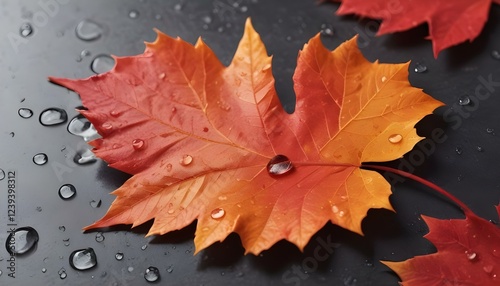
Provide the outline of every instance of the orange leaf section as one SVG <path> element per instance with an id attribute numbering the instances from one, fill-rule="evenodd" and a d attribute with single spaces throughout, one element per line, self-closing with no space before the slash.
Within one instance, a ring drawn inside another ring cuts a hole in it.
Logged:
<path id="1" fill-rule="evenodd" d="M 410 29 L 425 23 L 429 24 L 429 38 L 433 43 L 434 56 L 437 58 L 440 51 L 463 42 L 474 40 L 480 33 L 488 18 L 489 10 L 493 2 L 499 4 L 500 0 L 456 0 L 452 1 L 446 0 L 421 0 L 417 1 L 409 0 L 373 0 L 369 1 L 363 0 L 341 0 L 342 4 L 336 13 L 340 15 L 353 14 L 376 19 L 380 19 L 383 21 L 377 34 L 385 34 L 403 31 Z"/>
<path id="2" fill-rule="evenodd" d="M 441 220 L 429 217 L 423 217 L 429 227 L 430 231 L 425 237 L 437 247 L 437 253 L 415 257 L 402 262 L 382 262 L 398 274 L 402 280 L 402 285 L 407 286 L 458 285 L 480 285 L 489 286 L 500 285 L 500 229 L 496 225 L 469 212 L 464 219 Z M 500 208 L 497 206 L 497 211 L 500 217 Z"/>
<path id="3" fill-rule="evenodd" d="M 134 227 L 154 218 L 149 235 L 162 234 L 185 227 L 197 219 L 195 243 L 197 252 L 217 241 L 222 241 L 232 232 L 238 233 L 247 253 L 258 254 L 284 238 L 302 249 L 314 233 L 329 221 L 361 234 L 361 222 L 369 208 L 391 208 L 388 199 L 391 188 L 379 173 L 358 168 L 363 161 L 384 161 L 397 159 L 410 150 L 421 138 L 415 134 L 414 124 L 442 104 L 408 83 L 408 64 L 383 64 L 367 62 L 357 48 L 355 38 L 343 44 L 332 53 L 323 46 L 318 35 L 311 39 L 300 53 L 294 78 L 297 97 L 296 112 L 290 116 L 283 110 L 275 91 L 270 59 L 259 36 L 247 20 L 244 34 L 231 64 L 225 68 L 209 48 L 200 40 L 193 46 L 179 39 L 173 39 L 159 32 L 155 43 L 147 43 L 144 55 L 118 58 L 115 68 L 110 72 L 81 80 L 50 78 L 54 82 L 79 92 L 86 110 L 82 112 L 95 126 L 103 138 L 92 142 L 95 153 L 112 167 L 134 175 L 112 194 L 117 196 L 105 216 L 85 229 L 97 228 L 120 224 L 130 224 Z M 265 167 L 278 153 L 287 156 L 293 164 L 292 170 L 282 175 L 270 175 Z"/>

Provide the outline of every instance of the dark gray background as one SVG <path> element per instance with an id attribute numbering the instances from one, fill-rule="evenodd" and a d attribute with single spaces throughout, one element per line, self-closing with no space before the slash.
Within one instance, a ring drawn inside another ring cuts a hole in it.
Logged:
<path id="1" fill-rule="evenodd" d="M 318 4 L 315 0 L 279 1 L 250 0 L 182 1 L 137 0 L 87 1 L 66 0 L 43 27 L 36 27 L 33 15 L 43 10 L 38 1 L 0 0 L 0 169 L 17 171 L 17 226 L 32 226 L 39 232 L 40 240 L 35 251 L 17 259 L 15 279 L 8 277 L 7 262 L 9 256 L 4 247 L 0 248 L 0 285 L 147 285 L 142 275 L 149 265 L 160 268 L 162 285 L 284 285 L 283 277 L 293 278 L 302 285 L 397 285 L 398 278 L 378 260 L 400 260 L 435 251 L 433 246 L 421 236 L 428 231 L 419 214 L 442 218 L 461 218 L 462 214 L 455 207 L 421 185 L 407 180 L 394 185 L 391 201 L 398 214 L 383 210 L 371 210 L 363 223 L 365 238 L 329 224 L 315 235 L 303 253 L 290 243 L 280 242 L 259 256 L 245 255 L 236 234 L 193 257 L 194 226 L 156 238 L 144 238 L 147 226 L 130 231 L 125 228 L 113 228 L 104 232 L 105 240 L 99 243 L 95 240 L 96 232 L 82 233 L 81 228 L 101 218 L 114 198 L 109 194 L 129 177 L 108 167 L 103 161 L 82 167 L 69 164 L 66 157 L 83 146 L 82 139 L 67 132 L 66 124 L 47 128 L 38 122 L 39 113 L 50 106 L 67 110 L 70 119 L 77 114 L 75 108 L 81 105 L 78 96 L 48 82 L 47 76 L 82 78 L 93 74 L 89 67 L 92 59 L 98 54 L 131 55 L 142 53 L 145 41 L 155 40 L 154 27 L 172 36 L 179 36 L 193 44 L 200 35 L 225 64 L 229 63 L 241 35 L 245 19 L 250 16 L 273 58 L 273 71 L 280 96 L 287 110 L 293 110 L 292 77 L 298 50 L 325 25 L 334 27 L 334 35 L 323 37 L 325 45 L 332 49 L 359 32 L 362 51 L 368 59 L 392 63 L 411 61 L 411 71 L 419 61 L 429 68 L 426 73 L 410 73 L 410 82 L 448 105 L 418 125 L 420 134 L 427 135 L 435 128 L 443 128 L 447 137 L 416 169 L 416 174 L 436 183 L 463 200 L 477 214 L 487 219 L 498 220 L 493 205 L 499 201 L 499 135 L 485 131 L 490 128 L 500 133 L 500 94 L 497 86 L 489 98 L 464 107 L 456 105 L 459 97 L 467 94 L 473 97 L 481 77 L 500 81 L 500 61 L 491 56 L 492 51 L 500 48 L 500 7 L 493 6 L 489 20 L 481 34 L 473 43 L 466 43 L 442 52 L 437 60 L 433 59 L 431 42 L 424 40 L 428 29 L 425 25 L 411 31 L 380 37 L 374 37 L 376 21 L 333 15 L 339 4 Z M 298 276 L 292 273 L 293 266 L 300 267 L 318 246 L 318 239 L 335 241 L 335 251 L 313 271 Z M 69 266 L 68 256 L 74 249 L 93 247 L 97 253 L 98 267 L 80 273 Z M 75 27 L 82 19 L 90 19 L 102 26 L 104 33 L 97 41 L 85 42 L 75 37 Z M 4 179 L 0 184 L 0 241 L 3 245 L 7 236 L 6 199 L 7 183 Z M 15 51 L 9 40 L 9 33 L 18 34 L 20 26 L 26 22 L 33 24 L 35 32 Z M 58 198 L 57 189 L 67 182 L 77 188 L 77 196 L 68 202 Z M 49 163 L 42 166 L 33 165 L 32 158 L 39 151 L 48 154 Z M 70 166 L 60 181 L 52 167 L 57 163 Z M 34 117 L 22 119 L 16 112 L 22 107 L 33 109 Z M 100 208 L 92 208 L 88 202 L 99 199 L 103 201 Z M 64 280 L 59 279 L 58 272 L 63 266 L 69 276 Z M 84 48 L 91 52 L 91 56 L 76 60 Z M 134 20 L 128 16 L 134 9 L 140 14 Z M 124 252 L 122 262 L 115 259 L 116 252 Z M 65 247 L 63 239 L 68 238 L 71 244 Z M 398 167 L 399 161 L 388 164 Z M 208 15 L 212 23 L 204 22 Z M 453 117 L 442 117 L 447 112 Z"/>

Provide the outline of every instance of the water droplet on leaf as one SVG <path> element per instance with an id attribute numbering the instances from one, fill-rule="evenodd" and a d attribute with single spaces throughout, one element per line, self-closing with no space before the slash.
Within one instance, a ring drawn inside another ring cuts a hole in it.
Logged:
<path id="1" fill-rule="evenodd" d="M 193 157 L 189 155 L 183 155 L 183 156 L 180 160 L 179 162 L 181 165 L 186 166 L 192 163 L 193 159 Z"/>
<path id="2" fill-rule="evenodd" d="M 69 262 L 72 268 L 76 269 L 77 270 L 81 270 L 81 271 L 90 269 L 96 266 L 97 264 L 97 258 L 95 253 L 93 249 L 91 248 L 85 248 L 87 249 L 82 249 L 76 250 L 72 252 L 69 258 Z"/>
<path id="3" fill-rule="evenodd" d="M 390 136 L 389 137 L 388 139 L 390 143 L 396 144 L 401 142 L 403 138 L 403 136 L 399 134 L 394 134 Z"/>
<path id="4" fill-rule="evenodd" d="M 211 217 L 214 219 L 220 219 L 224 217 L 225 215 L 225 211 L 221 208 L 216 208 L 218 209 L 214 209 L 211 213 Z"/>
<path id="5" fill-rule="evenodd" d="M 140 139 L 135 139 L 132 141 L 132 145 L 135 150 L 139 150 L 143 148 L 145 144 L 144 140 Z"/>
<path id="6" fill-rule="evenodd" d="M 477 256 L 478 255 L 474 252 L 472 252 L 466 251 L 465 253 L 468 260 L 474 260 Z"/>
<path id="7" fill-rule="evenodd" d="M 293 166 L 290 160 L 286 156 L 282 155 L 277 155 L 271 159 L 267 165 L 267 170 L 270 175 L 282 175 L 290 172 L 293 168 Z"/>

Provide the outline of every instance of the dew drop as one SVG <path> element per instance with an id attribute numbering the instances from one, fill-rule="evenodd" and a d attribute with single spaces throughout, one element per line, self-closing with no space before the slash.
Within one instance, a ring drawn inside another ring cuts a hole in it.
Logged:
<path id="1" fill-rule="evenodd" d="M 216 208 L 218 209 L 214 209 L 211 213 L 211 217 L 214 219 L 220 219 L 224 217 L 225 215 L 225 211 L 221 208 Z"/>
<path id="2" fill-rule="evenodd" d="M 95 253 L 93 249 L 91 248 L 87 248 L 85 249 L 81 249 L 73 251 L 69 257 L 69 262 L 71 267 L 77 270 L 81 270 L 81 271 L 90 269 L 96 266 L 97 264 L 97 258 Z"/>
<path id="3" fill-rule="evenodd" d="M 494 50 L 491 52 L 491 56 L 496 60 L 500 60 L 500 52 L 498 50 Z"/>
<path id="4" fill-rule="evenodd" d="M 394 135 L 390 135 L 388 139 L 390 143 L 396 144 L 401 142 L 403 138 L 403 136 L 399 134 L 392 134 Z"/>
<path id="5" fill-rule="evenodd" d="M 33 161 L 36 165 L 43 165 L 47 163 L 48 161 L 48 156 L 46 154 L 42 153 L 39 153 L 35 155 L 34 154 Z"/>
<path id="6" fill-rule="evenodd" d="M 179 163 L 184 166 L 190 165 L 192 163 L 193 159 L 194 158 L 190 155 L 182 155 L 184 156 L 180 159 Z"/>
<path id="7" fill-rule="evenodd" d="M 86 142 L 87 142 L 91 141 L 100 137 L 97 131 L 91 123 L 82 115 L 77 115 L 70 121 L 67 127 L 68 132 L 74 135 L 82 137 Z"/>
<path id="8" fill-rule="evenodd" d="M 6 241 L 6 248 L 8 252 L 12 255 L 22 255 L 27 253 L 31 250 L 36 246 L 39 239 L 38 232 L 34 228 L 30 227 L 22 227 L 16 229 L 8 234 Z"/>
<path id="9" fill-rule="evenodd" d="M 67 238 L 63 239 L 64 244 L 66 247 L 70 245 L 70 238 Z"/>
<path id="10" fill-rule="evenodd" d="M 65 279 L 67 276 L 66 270 L 63 268 L 61 268 L 58 272 L 58 274 L 60 278 L 61 279 Z"/>
<path id="11" fill-rule="evenodd" d="M 119 252 L 115 254 L 115 259 L 119 261 L 120 261 L 124 258 L 124 254 L 120 252 Z"/>
<path id="12" fill-rule="evenodd" d="M 73 159 L 74 162 L 79 165 L 84 165 L 96 162 L 97 160 L 95 154 L 89 149 L 84 149 L 86 150 L 82 151 L 76 153 L 74 158 Z"/>
<path id="13" fill-rule="evenodd" d="M 32 117 L 33 113 L 34 112 L 30 109 L 26 108 L 20 108 L 18 111 L 18 115 L 23 118 L 26 119 Z"/>
<path id="14" fill-rule="evenodd" d="M 156 282 L 160 280 L 160 274 L 159 269 L 153 266 L 151 266 L 147 268 L 144 275 L 145 280 L 149 282 Z"/>
<path id="15" fill-rule="evenodd" d="M 15 132 L 10 132 L 9 135 L 13 138 L 15 136 Z"/>
<path id="16" fill-rule="evenodd" d="M 119 112 L 115 110 L 114 110 L 110 112 L 110 114 L 112 117 L 116 117 L 120 115 L 120 112 Z"/>
<path id="17" fill-rule="evenodd" d="M 174 267 L 175 266 L 171 265 L 165 270 L 169 273 L 172 273 L 174 269 Z"/>
<path id="18" fill-rule="evenodd" d="M 95 238 L 96 242 L 100 242 L 99 243 L 104 241 L 105 239 L 105 238 L 102 232 L 97 232 Z"/>
<path id="19" fill-rule="evenodd" d="M 135 267 L 129 266 L 127 269 L 127 270 L 129 273 L 133 272 L 134 268 Z"/>
<path id="20" fill-rule="evenodd" d="M 139 14 L 140 13 L 136 10 L 130 10 L 128 16 L 130 17 L 128 18 L 134 19 L 138 18 Z"/>
<path id="21" fill-rule="evenodd" d="M 93 60 L 91 64 L 91 69 L 94 73 L 99 74 L 104 73 L 109 71 L 113 68 L 115 64 L 115 60 L 110 56 L 109 55 L 101 54 L 102 55 L 97 55 Z"/>
<path id="22" fill-rule="evenodd" d="M 62 124 L 66 122 L 67 120 L 67 114 L 65 110 L 58 108 L 48 108 L 43 111 L 40 115 L 39 120 L 42 125 L 46 126 L 50 126 Z"/>
<path id="23" fill-rule="evenodd" d="M 139 150 L 143 148 L 145 144 L 144 140 L 140 139 L 135 139 L 132 141 L 132 145 L 135 150 Z"/>
<path id="24" fill-rule="evenodd" d="M 77 37 L 82 40 L 87 41 L 91 41 L 96 40 L 101 37 L 102 33 L 102 28 L 96 23 L 90 20 L 82 20 L 76 27 L 75 32 Z"/>
<path id="25" fill-rule="evenodd" d="M 76 193 L 76 188 L 71 184 L 63 184 L 59 189 L 58 193 L 61 199 L 66 200 L 73 198 Z"/>
<path id="26" fill-rule="evenodd" d="M 465 95 L 458 97 L 458 104 L 462 106 L 465 106 L 470 104 L 471 102 L 470 98 L 468 97 L 470 96 Z"/>
<path id="27" fill-rule="evenodd" d="M 176 211 L 172 210 L 174 209 L 170 209 L 166 212 L 168 212 L 168 214 L 172 214 Z"/>
<path id="28" fill-rule="evenodd" d="M 270 175 L 283 175 L 290 172 L 292 169 L 293 171 L 293 166 L 290 160 L 286 156 L 282 155 L 276 155 L 271 159 L 267 165 L 267 170 Z"/>
<path id="29" fill-rule="evenodd" d="M 33 28 L 30 23 L 23 23 L 20 28 L 20 35 L 25 38 L 33 34 Z"/>
<path id="30" fill-rule="evenodd" d="M 478 255 L 474 252 L 471 252 L 465 251 L 466 256 L 468 260 L 474 260 L 477 256 Z"/>
<path id="31" fill-rule="evenodd" d="M 415 73 L 423 73 L 427 71 L 427 66 L 423 65 L 425 64 L 420 63 L 416 63 L 414 70 Z"/>
<path id="32" fill-rule="evenodd" d="M 101 200 L 91 200 L 89 203 L 92 208 L 99 208 L 101 204 Z"/>

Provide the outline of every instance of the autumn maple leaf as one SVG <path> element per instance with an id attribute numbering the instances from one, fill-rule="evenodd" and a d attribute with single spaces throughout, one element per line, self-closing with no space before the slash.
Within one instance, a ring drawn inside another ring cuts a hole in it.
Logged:
<path id="1" fill-rule="evenodd" d="M 365 17 L 383 20 L 378 33 L 379 35 L 403 31 L 410 29 L 425 23 L 429 24 L 429 38 L 433 43 L 433 51 L 436 59 L 440 51 L 463 42 L 467 40 L 472 41 L 478 36 L 487 20 L 490 7 L 493 3 L 500 4 L 500 0 L 456 0 L 452 1 L 446 0 L 422 0 L 418 1 L 408 0 L 373 0 L 369 1 L 363 0 L 334 0 L 342 3 L 336 13 L 340 15 L 355 14 Z"/>
<path id="2" fill-rule="evenodd" d="M 217 241 L 222 241 L 232 232 L 238 233 L 247 252 L 257 254 L 284 238 L 302 249 L 314 233 L 329 221 L 361 234 L 361 222 L 369 208 L 391 208 L 389 201 L 390 186 L 378 172 L 360 169 L 361 162 L 396 160 L 423 138 L 417 136 L 414 125 L 441 104 L 418 89 L 411 87 L 408 81 L 408 64 L 387 64 L 371 63 L 364 59 L 356 45 L 356 38 L 346 42 L 332 53 L 323 46 L 318 35 L 312 38 L 300 53 L 294 77 L 297 105 L 294 114 L 287 114 L 283 109 L 276 94 L 271 68 L 271 58 L 248 20 L 232 63 L 226 68 L 200 39 L 194 46 L 178 38 L 174 39 L 159 32 L 155 42 L 147 43 L 144 55 L 116 58 L 116 65 L 111 72 L 80 80 L 50 78 L 54 82 L 78 92 L 86 109 L 81 111 L 95 126 L 103 138 L 91 142 L 95 153 L 112 167 L 134 175 L 113 193 L 117 197 L 104 217 L 84 229 L 98 228 L 119 224 L 130 224 L 134 227 L 152 219 L 153 223 L 148 235 L 162 234 L 185 227 L 197 219 L 195 242 L 197 252 Z"/>
<path id="3" fill-rule="evenodd" d="M 425 237 L 437 247 L 437 253 L 412 258 L 402 262 L 383 262 L 398 274 L 402 280 L 402 285 L 408 286 L 455 285 L 478 285 L 491 286 L 500 284 L 500 229 L 492 223 L 479 217 L 466 208 L 466 219 L 441 220 L 424 216 L 423 218 L 429 227 L 430 231 Z M 497 212 L 500 217 L 500 207 L 497 206 Z"/>

